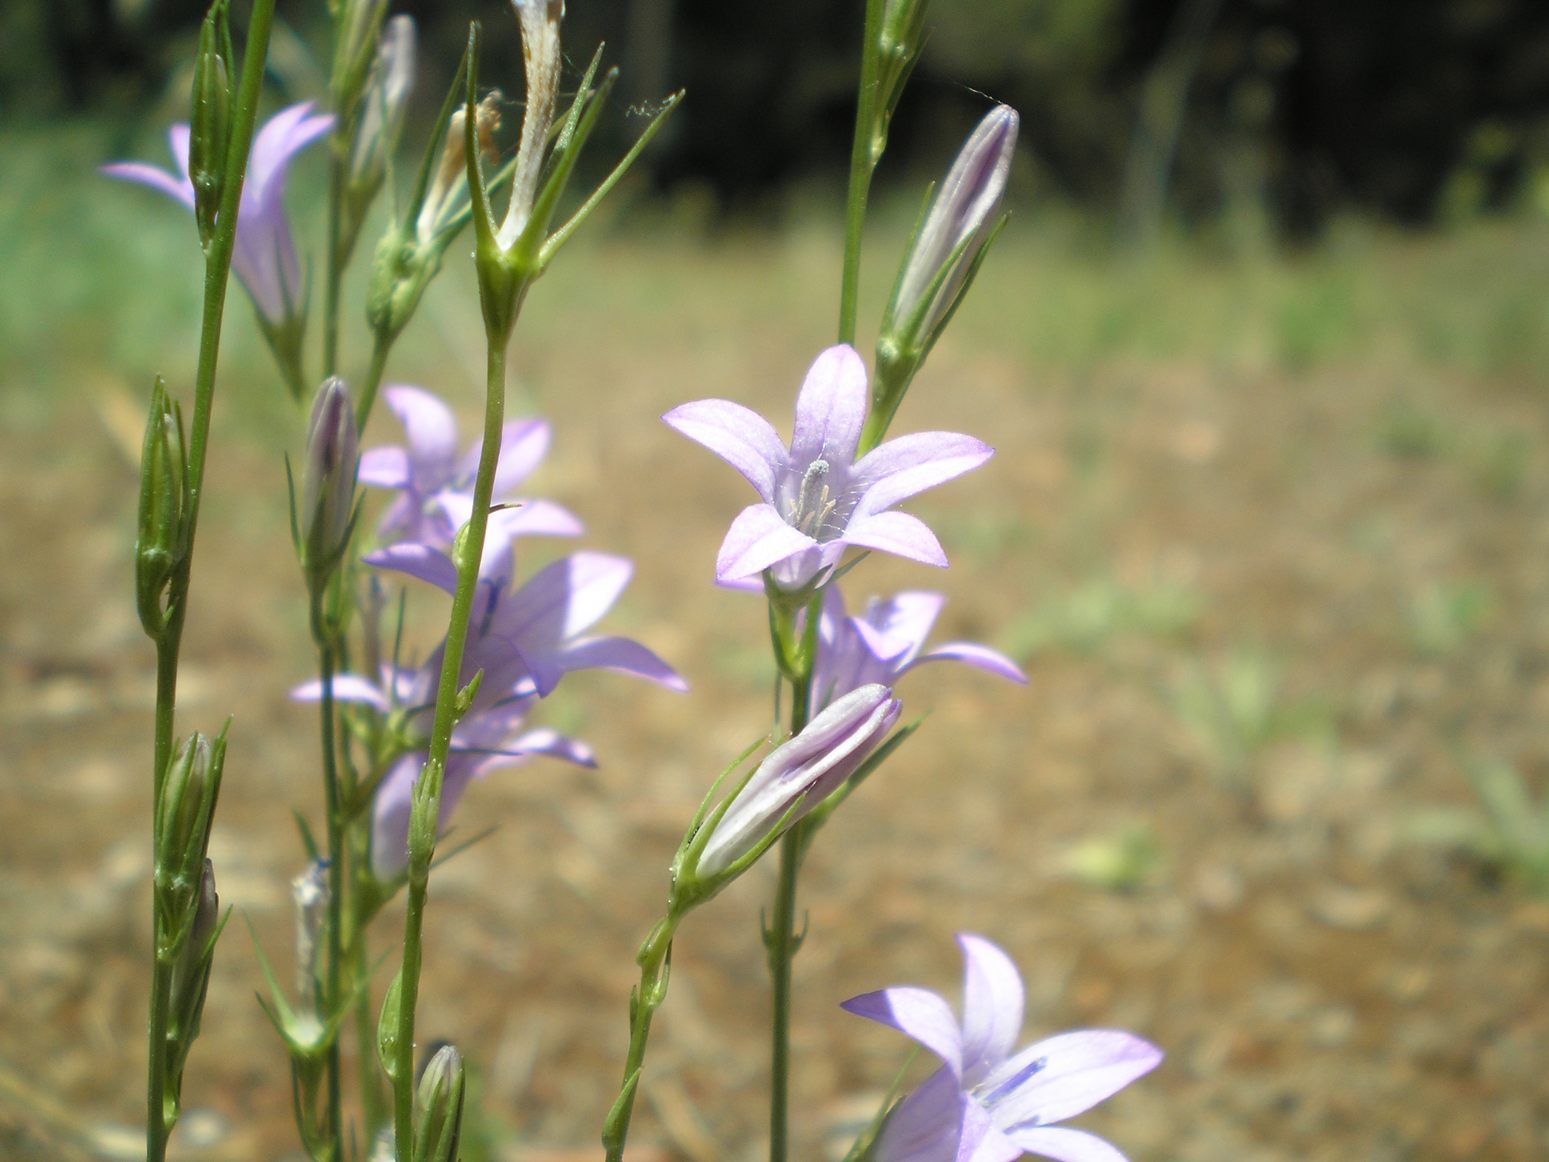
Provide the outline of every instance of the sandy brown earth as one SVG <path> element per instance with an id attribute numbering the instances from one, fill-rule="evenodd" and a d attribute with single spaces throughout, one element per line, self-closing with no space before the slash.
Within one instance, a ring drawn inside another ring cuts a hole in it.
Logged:
<path id="1" fill-rule="evenodd" d="M 802 888 L 811 934 L 797 964 L 796 1157 L 817 1160 L 877 1098 L 903 1059 L 902 1039 L 839 1012 L 840 999 L 894 982 L 958 989 L 957 930 L 979 931 L 1004 944 L 1028 974 L 1028 1035 L 1089 1025 L 1133 1028 L 1169 1051 L 1159 1071 L 1084 1120 L 1140 1162 L 1539 1161 L 1549 1153 L 1549 903 L 1458 849 L 1416 841 L 1424 811 L 1471 808 L 1465 763 L 1512 762 L 1541 796 L 1549 757 L 1549 431 L 1539 386 L 1503 377 L 1331 363 L 1300 372 L 1182 358 L 1051 373 L 972 336 L 942 345 L 898 425 L 984 433 L 1001 451 L 985 470 L 916 502 L 955 560 L 947 575 L 873 558 L 854 575 L 852 590 L 941 584 L 952 596 L 939 636 L 981 639 L 1018 652 L 1033 678 L 1025 690 L 948 666 L 910 674 L 901 691 L 925 728 L 820 836 Z M 517 401 L 540 397 L 558 435 L 535 487 L 584 517 L 587 546 L 635 556 L 638 577 L 608 625 L 652 644 L 694 684 L 683 698 L 601 674 L 568 681 L 550 719 L 591 739 L 604 761 L 596 773 L 533 765 L 475 787 L 465 806 L 500 832 L 442 869 L 434 881 L 421 1029 L 456 1041 L 482 1071 L 479 1098 L 501 1159 L 588 1158 L 621 1063 L 633 950 L 663 903 L 667 860 L 709 779 L 768 723 L 762 605 L 708 585 L 720 532 L 748 497 L 735 475 L 655 422 L 669 405 L 710 393 L 741 398 L 786 425 L 796 382 L 825 333 L 827 306 L 797 300 L 804 264 L 771 242 L 701 254 L 694 277 L 765 271 L 744 300 L 669 319 L 656 315 L 648 260 L 602 251 L 623 273 L 603 291 L 561 282 L 534 295 L 534 345 L 516 348 Z M 101 373 L 36 421 L 0 432 L 0 819 L 0 1154 L 19 1159 L 131 1154 L 142 1094 L 151 655 L 128 601 L 134 396 L 124 380 Z M 285 543 L 277 445 L 247 403 L 220 425 L 184 678 L 184 724 L 210 729 L 234 711 L 232 755 L 214 847 L 222 897 L 239 916 L 224 939 L 188 1087 L 182 1158 L 280 1158 L 293 1152 L 285 1065 L 252 995 L 261 982 L 245 921 L 288 980 L 288 881 L 300 861 L 289 810 L 318 813 L 312 716 L 284 698 L 308 665 L 299 583 Z M 653 1044 L 632 1158 L 741 1161 L 761 1153 L 765 984 L 757 924 L 773 877 L 756 873 L 685 925 Z M 443 304 L 404 370 L 473 406 L 474 322 Z M 1205 726 L 1227 690 L 1257 684 L 1269 709 Z M 602 314 L 596 335 L 563 321 L 587 303 Z M 774 327 L 758 294 L 795 304 Z"/>

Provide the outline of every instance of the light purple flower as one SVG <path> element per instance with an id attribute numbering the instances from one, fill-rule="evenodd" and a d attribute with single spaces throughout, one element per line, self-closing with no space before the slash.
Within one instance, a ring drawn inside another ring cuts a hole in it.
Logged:
<path id="1" fill-rule="evenodd" d="M 626 559 L 595 553 L 578 553 L 545 567 L 514 593 L 509 590 L 509 551 L 486 554 L 460 679 L 464 683 L 483 670 L 477 695 L 454 729 L 443 785 L 439 823 L 444 829 L 469 783 L 493 770 L 543 755 L 585 766 L 596 765 L 591 747 L 547 729 L 525 729 L 528 717 L 540 699 L 552 691 L 564 673 L 591 668 L 608 669 L 644 678 L 677 691 L 687 687 L 675 671 L 645 646 L 626 638 L 582 636 L 614 603 L 630 578 L 632 567 Z M 413 786 L 425 763 L 443 654 L 439 647 L 420 667 L 387 669 L 379 681 L 347 674 L 335 679 L 335 698 L 368 704 L 389 717 L 410 749 L 395 760 L 379 786 L 374 803 L 372 866 L 379 878 L 391 879 L 404 869 Z M 370 555 L 366 561 L 425 579 L 450 592 L 455 586 L 455 567 L 447 556 L 424 545 L 404 544 Z M 321 691 L 314 681 L 294 692 L 299 699 L 315 700 Z"/>
<path id="2" fill-rule="evenodd" d="M 1027 683 L 1026 675 L 1010 658 L 981 644 L 955 641 L 921 654 L 927 636 L 946 599 L 941 594 L 927 591 L 903 591 L 887 599 L 871 599 L 861 616 L 847 616 L 839 585 L 827 586 L 818 631 L 819 642 L 812 680 L 812 707 L 818 709 L 860 686 L 873 682 L 894 687 L 900 677 L 915 666 L 939 660 L 960 661 L 1017 683 Z"/>
<path id="3" fill-rule="evenodd" d="M 863 763 L 889 731 L 900 713 L 900 704 L 883 685 L 867 685 L 849 694 L 821 712 L 799 733 L 771 751 L 710 824 L 710 834 L 693 867 L 697 876 L 708 881 L 748 854 L 767 845 L 825 800 Z"/>
<path id="4" fill-rule="evenodd" d="M 962 1021 L 939 994 L 915 987 L 893 987 L 853 998 L 842 1005 L 849 1012 L 896 1028 L 942 1059 L 944 1066 L 892 1111 L 875 1147 L 876 1162 L 1009 1162 L 1030 1153 L 1064 1162 L 1125 1162 L 1124 1155 L 1106 1141 L 1091 1134 L 1054 1125 L 1093 1107 L 1157 1066 L 1164 1055 L 1155 1045 L 1124 1031 L 1090 1030 L 1059 1034 L 1014 1051 L 1023 1016 L 1023 985 L 1016 967 L 1002 950 L 982 937 L 962 933 L 958 938 L 966 962 Z"/>
<path id="5" fill-rule="evenodd" d="M 455 418 L 449 408 L 433 394 L 411 385 L 386 387 L 383 398 L 405 428 L 406 445 L 373 448 L 362 455 L 359 476 L 361 484 L 400 490 L 400 495 L 388 505 L 381 518 L 380 533 L 384 541 L 410 541 L 444 550 L 450 548 L 457 530 L 471 515 L 473 486 L 480 453 L 478 441 L 459 453 Z M 569 511 L 554 503 L 540 500 L 513 501 L 511 491 L 538 467 L 548 448 L 551 427 L 540 419 L 526 419 L 505 423 L 494 483 L 494 501 L 513 504 L 490 515 L 490 530 L 506 538 L 527 534 L 578 536 L 583 526 Z"/>
<path id="6" fill-rule="evenodd" d="M 667 424 L 724 459 L 753 485 L 762 499 L 736 516 L 717 557 L 717 582 L 736 587 L 750 587 L 766 569 L 781 589 L 799 590 L 834 568 L 848 546 L 879 550 L 944 568 L 948 561 L 934 533 L 917 518 L 891 509 L 901 501 L 982 465 L 994 450 L 970 436 L 941 432 L 918 433 L 888 441 L 856 461 L 855 456 L 868 406 L 865 366 L 853 348 L 842 344 L 825 350 L 810 368 L 797 400 L 793 436 L 788 450 L 769 423 L 744 405 L 714 398 L 681 405 L 662 417 Z"/>
<path id="7" fill-rule="evenodd" d="M 232 260 L 233 270 L 246 288 L 260 314 L 270 327 L 279 328 L 297 316 L 305 293 L 299 262 L 284 210 L 283 197 L 287 170 L 295 155 L 331 130 L 334 118 L 327 114 L 311 114 L 311 101 L 290 106 L 276 114 L 256 133 L 238 208 L 238 223 Z M 168 136 L 177 171 L 171 173 L 137 161 L 104 165 L 102 172 L 159 190 L 193 210 L 196 198 L 189 174 L 190 125 L 181 122 L 172 127 Z"/>

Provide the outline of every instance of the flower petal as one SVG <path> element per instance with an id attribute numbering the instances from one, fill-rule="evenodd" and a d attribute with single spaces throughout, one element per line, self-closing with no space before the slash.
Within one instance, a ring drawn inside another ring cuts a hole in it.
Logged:
<path id="1" fill-rule="evenodd" d="M 457 578 L 457 568 L 446 554 L 428 545 L 416 543 L 399 543 L 367 554 L 361 559 L 368 565 L 404 573 L 433 585 L 449 593 L 455 593 Z"/>
<path id="2" fill-rule="evenodd" d="M 384 388 L 383 398 L 405 428 L 414 487 L 426 496 L 448 484 L 456 455 L 456 421 L 450 409 L 432 393 L 411 385 L 400 384 Z"/>
<path id="3" fill-rule="evenodd" d="M 1004 1135 L 1022 1151 L 1029 1152 L 1061 1162 L 1127 1162 L 1125 1155 L 1105 1140 L 1083 1131 L 1060 1127 L 1040 1127 L 1013 1131 Z"/>
<path id="4" fill-rule="evenodd" d="M 569 510 L 553 502 L 542 500 L 527 500 L 514 503 L 512 507 L 492 512 L 489 519 L 490 526 L 502 525 L 509 537 L 524 535 L 579 536 L 584 530 L 582 524 Z"/>
<path id="5" fill-rule="evenodd" d="M 390 709 L 389 701 L 377 685 L 360 676 L 348 674 L 336 674 L 333 680 L 333 698 L 338 701 L 365 703 L 386 714 Z M 322 684 L 320 680 L 314 679 L 298 686 L 291 691 L 291 698 L 296 701 L 315 702 L 322 699 Z"/>
<path id="6" fill-rule="evenodd" d="M 1023 685 L 1029 683 L 1026 674 L 1013 660 L 1001 653 L 978 643 L 962 642 L 945 643 L 910 662 L 902 670 L 935 661 L 959 661 Z"/>
<path id="7" fill-rule="evenodd" d="M 849 465 L 853 462 L 868 408 L 868 399 L 865 364 L 853 347 L 841 344 L 829 348 L 820 354 L 809 370 L 797 399 L 793 434 L 788 462 L 794 471 L 802 472 L 817 459 Z"/>
<path id="8" fill-rule="evenodd" d="M 547 452 L 551 436 L 551 428 L 547 422 L 539 419 L 526 419 L 508 422 L 503 426 L 501 443 L 493 485 L 492 495 L 498 499 L 503 498 L 538 467 Z M 477 469 L 478 447 L 476 443 L 470 450 L 468 468 L 470 474 Z"/>
<path id="9" fill-rule="evenodd" d="M 688 689 L 687 684 L 675 670 L 652 651 L 637 641 L 622 637 L 601 637 L 582 641 L 563 651 L 562 664 L 566 671 L 594 668 L 607 669 L 640 677 L 680 692 Z"/>
<path id="10" fill-rule="evenodd" d="M 681 405 L 662 416 L 663 421 L 675 430 L 700 444 L 732 466 L 752 484 L 765 502 L 772 502 L 776 478 L 788 461 L 786 450 L 772 426 L 754 411 L 734 402 L 718 399 L 707 399 Z"/>
<path id="11" fill-rule="evenodd" d="M 1019 969 L 1003 950 L 983 937 L 967 933 L 957 936 L 965 962 L 962 1033 L 962 1066 L 964 1079 L 972 1085 L 1001 1064 L 1010 1054 L 1020 1032 L 1023 1019 L 1024 991 Z"/>
<path id="12" fill-rule="evenodd" d="M 840 1007 L 853 1014 L 888 1025 L 904 1033 L 941 1058 L 954 1076 L 961 1077 L 962 1033 L 950 1005 L 939 994 L 917 987 L 897 986 L 850 998 Z"/>
<path id="13" fill-rule="evenodd" d="M 970 1156 L 962 1152 L 965 1124 L 968 1117 L 980 1113 L 977 1106 L 960 1091 L 955 1077 L 949 1069 L 942 1067 L 892 1109 L 878 1137 L 874 1156 L 877 1162 L 952 1162 Z M 982 1136 L 985 1119 L 974 1116 L 977 1133 Z"/>
<path id="14" fill-rule="evenodd" d="M 936 591 L 900 591 L 887 600 L 872 600 L 857 621 L 857 630 L 873 630 L 875 635 L 867 638 L 880 656 L 896 660 L 901 667 L 907 665 L 922 647 L 945 602 L 945 597 Z"/>
<path id="15" fill-rule="evenodd" d="M 194 207 L 194 192 L 190 183 L 154 166 L 138 162 L 120 162 L 102 166 L 99 171 L 107 176 L 130 181 L 147 186 L 170 196 L 190 209 Z"/>
<path id="16" fill-rule="evenodd" d="M 313 103 L 309 101 L 287 107 L 268 120 L 255 135 L 243 192 L 243 201 L 259 205 L 277 198 L 282 193 L 286 170 L 297 153 L 332 129 L 334 118 L 327 114 L 310 115 Z"/>
<path id="17" fill-rule="evenodd" d="M 919 519 L 905 513 L 893 511 L 855 517 L 850 523 L 842 539 L 852 545 L 883 551 L 931 565 L 944 568 L 948 563 L 945 553 L 933 532 Z"/>
<path id="18" fill-rule="evenodd" d="M 1038 1042 L 1020 1051 L 980 1084 L 997 1124 L 1008 1132 L 1017 1127 L 1060 1122 L 1093 1107 L 1157 1066 L 1164 1056 L 1156 1046 L 1129 1033 L 1112 1029 L 1063 1033 Z"/>
<path id="19" fill-rule="evenodd" d="M 358 484 L 368 486 L 401 489 L 407 487 L 412 479 L 408 456 L 404 448 L 397 446 L 384 446 L 367 450 L 361 455 L 357 477 Z"/>
<path id="20" fill-rule="evenodd" d="M 993 455 L 994 449 L 974 437 L 950 432 L 929 432 L 908 435 L 886 442 L 866 455 L 855 465 L 854 474 L 858 488 L 864 491 L 856 506 L 856 514 L 881 512 L 909 497 L 979 467 Z"/>
<path id="21" fill-rule="evenodd" d="M 816 546 L 815 540 L 786 523 L 771 505 L 762 503 L 748 506 L 734 519 L 719 550 L 716 567 L 717 580 L 723 582 L 754 576 L 778 562 Z"/>

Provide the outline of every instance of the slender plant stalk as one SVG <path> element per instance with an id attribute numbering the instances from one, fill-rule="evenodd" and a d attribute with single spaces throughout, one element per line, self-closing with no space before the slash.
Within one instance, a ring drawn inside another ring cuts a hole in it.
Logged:
<path id="1" fill-rule="evenodd" d="M 856 337 L 862 229 L 872 176 L 880 155 L 875 130 L 879 75 L 880 30 L 883 11 L 883 0 L 867 0 L 856 119 L 849 173 L 846 212 L 845 245 L 837 341 L 854 346 Z"/>
<path id="2" fill-rule="evenodd" d="M 312 620 L 319 644 L 319 670 L 321 687 L 320 716 L 328 853 L 327 961 L 322 1011 L 330 1019 L 342 1001 L 341 985 L 342 975 L 341 929 L 345 903 L 346 865 L 344 822 L 341 809 L 334 733 L 335 717 L 334 678 L 336 670 L 335 652 L 321 606 L 326 599 L 325 593 L 314 593 Z M 335 1034 L 329 1045 L 326 1066 L 328 1128 L 335 1159 L 343 1159 L 341 1079 L 341 1059 L 339 1039 Z"/>
<path id="3" fill-rule="evenodd" d="M 620 1093 L 605 1122 L 602 1138 L 607 1162 L 622 1162 L 624 1150 L 653 1017 L 666 998 L 672 941 L 680 916 L 671 912 L 656 927 L 637 952 L 637 961 L 641 967 L 640 983 L 631 998 L 630 1042 L 628 1048 Z"/>
<path id="4" fill-rule="evenodd" d="M 448 627 L 427 762 L 421 776 L 438 815 L 442 781 L 449 752 L 462 665 L 484 544 L 502 435 L 505 395 L 505 343 L 492 334 L 488 338 L 485 419 L 470 519 L 459 537 L 456 553 L 458 580 Z M 397 1028 L 396 1059 L 393 1073 L 395 1130 L 399 1162 L 408 1162 L 412 1146 L 413 1058 L 415 1013 L 422 952 L 423 915 L 428 891 L 428 853 L 419 860 L 411 849 Z"/>
<path id="5" fill-rule="evenodd" d="M 770 1162 L 784 1162 L 788 1151 L 788 1103 L 789 1051 L 793 961 L 799 942 L 795 930 L 797 880 L 804 842 L 802 823 L 795 825 L 780 841 L 779 875 L 769 931 L 765 934 L 772 990 L 770 1110 Z M 801 651 L 802 668 L 790 677 L 791 695 L 791 731 L 792 737 L 807 725 L 812 659 L 810 650 Z M 807 610 L 809 624 L 817 615 L 816 603 Z"/>
<path id="6" fill-rule="evenodd" d="M 386 362 L 394 340 L 384 330 L 378 329 L 375 333 L 371 358 L 364 382 L 356 396 L 356 414 L 357 430 L 363 434 L 385 373 Z"/>
<path id="7" fill-rule="evenodd" d="M 254 0 L 232 119 L 220 204 L 206 256 L 200 342 L 196 368 L 194 405 L 188 453 L 189 510 L 184 551 L 168 584 L 168 621 L 157 643 L 157 699 L 154 721 L 153 764 L 153 853 L 159 836 L 160 805 L 174 738 L 178 663 L 187 610 L 194 547 L 206 459 L 224 306 L 236 231 L 240 197 L 256 120 L 258 99 L 273 18 L 274 0 Z M 166 1077 L 172 965 L 162 956 L 163 932 L 153 904 L 153 960 L 148 1040 L 147 1115 L 147 1162 L 163 1162 L 170 1132 Z"/>
<path id="8" fill-rule="evenodd" d="M 344 269 L 349 256 L 344 250 L 342 239 L 343 206 L 349 169 L 349 140 L 346 134 L 344 111 L 335 109 L 335 125 L 330 137 L 330 156 L 325 281 L 323 323 L 323 379 L 336 374 L 338 359 L 339 314 Z"/>

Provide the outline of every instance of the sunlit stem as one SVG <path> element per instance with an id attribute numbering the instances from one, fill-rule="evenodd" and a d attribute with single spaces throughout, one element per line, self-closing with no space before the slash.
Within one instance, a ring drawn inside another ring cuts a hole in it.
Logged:
<path id="1" fill-rule="evenodd" d="M 335 711 L 334 686 L 337 632 L 326 611 L 328 581 L 314 589 L 311 600 L 311 620 L 319 654 L 321 747 L 323 764 L 328 866 L 327 954 L 321 1012 L 331 1017 L 343 1002 L 342 934 L 346 884 L 345 822 L 341 802 L 335 738 Z M 339 1039 L 336 1034 L 329 1042 L 326 1063 L 327 1130 L 335 1158 L 343 1159 L 341 1061 Z"/>
<path id="2" fill-rule="evenodd" d="M 872 175 L 880 158 L 880 143 L 877 133 L 877 113 L 880 42 L 883 0 L 867 0 L 856 119 L 849 174 L 846 209 L 845 246 L 837 341 L 853 345 L 856 337 L 862 231 Z"/>
<path id="3" fill-rule="evenodd" d="M 258 99 L 273 17 L 274 0 L 254 0 L 234 109 L 217 220 L 206 253 L 200 341 L 195 380 L 195 398 L 188 452 L 189 503 L 186 548 L 168 584 L 168 620 L 157 642 L 157 700 L 154 722 L 153 763 L 153 853 L 156 845 L 166 768 L 172 753 L 180 645 L 186 617 L 193 555 L 213 404 L 220 335 L 237 222 L 237 211 L 256 119 Z M 172 965 L 162 962 L 160 922 L 153 907 L 153 961 L 148 1039 L 147 1098 L 147 1162 L 163 1162 L 175 1110 L 168 1110 L 168 1032 Z"/>
<path id="4" fill-rule="evenodd" d="M 630 999 L 630 1039 L 620 1092 L 604 1123 L 602 1138 L 607 1162 L 621 1162 L 645 1056 L 652 1018 L 667 996 L 672 941 L 680 916 L 674 912 L 661 920 L 642 944 L 636 958 L 641 968 L 640 982 Z"/>
<path id="5" fill-rule="evenodd" d="M 507 329 L 505 335 L 488 335 L 485 415 L 479 463 L 475 480 L 471 517 L 460 535 L 456 559 L 458 578 L 447 632 L 428 757 L 421 778 L 428 782 L 424 792 L 437 808 L 450 747 L 463 660 L 486 535 L 503 426 Z M 434 853 L 433 833 L 427 850 L 421 849 L 415 829 L 411 826 L 408 871 L 408 904 L 405 924 L 394 1077 L 394 1123 L 399 1162 L 411 1162 L 414 1079 L 413 1059 L 415 1014 L 422 953 L 421 941 L 431 859 Z"/>
<path id="6" fill-rule="evenodd" d="M 779 875 L 770 923 L 764 935 L 772 992 L 770 1110 L 770 1162 L 784 1162 L 788 1151 L 788 1096 L 792 963 L 800 942 L 795 929 L 797 880 L 803 847 L 800 823 L 781 838 Z M 794 736 L 807 726 L 820 597 L 815 594 L 804 605 L 805 618 L 798 626 L 795 608 L 778 601 L 771 601 L 771 620 L 778 662 L 791 690 L 790 734 Z"/>

